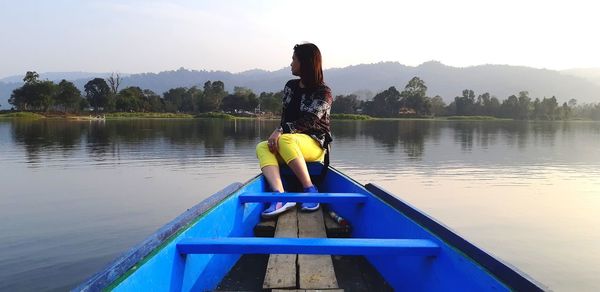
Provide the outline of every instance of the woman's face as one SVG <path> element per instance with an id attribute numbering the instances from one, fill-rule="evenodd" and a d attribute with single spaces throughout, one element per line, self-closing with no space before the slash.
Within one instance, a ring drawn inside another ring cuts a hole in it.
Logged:
<path id="1" fill-rule="evenodd" d="M 296 76 L 300 76 L 300 61 L 297 59 L 295 54 L 294 53 L 292 57 L 291 70 L 293 75 Z"/>

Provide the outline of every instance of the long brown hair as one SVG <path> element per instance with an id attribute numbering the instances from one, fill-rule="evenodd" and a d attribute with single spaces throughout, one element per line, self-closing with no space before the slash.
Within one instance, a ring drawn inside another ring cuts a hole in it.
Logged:
<path id="1" fill-rule="evenodd" d="M 300 77 L 305 87 L 310 88 L 315 88 L 320 85 L 324 83 L 323 77 L 321 53 L 317 46 L 311 43 L 305 43 L 303 44 L 298 44 L 294 46 L 294 54 L 300 63 Z"/>

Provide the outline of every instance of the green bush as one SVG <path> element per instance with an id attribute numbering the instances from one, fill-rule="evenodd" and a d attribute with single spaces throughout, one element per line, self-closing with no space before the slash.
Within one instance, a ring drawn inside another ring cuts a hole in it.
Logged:
<path id="1" fill-rule="evenodd" d="M 224 113 L 214 112 L 208 112 L 206 113 L 201 113 L 196 116 L 198 118 L 210 118 L 229 119 L 236 119 L 236 117 L 232 115 Z"/>
<path id="2" fill-rule="evenodd" d="M 28 112 L 11 112 L 13 113 L 8 113 L 0 114 L 0 118 L 9 118 L 28 119 L 38 119 L 45 118 L 45 116 L 36 113 Z"/>
<path id="3" fill-rule="evenodd" d="M 367 115 L 351 114 L 331 114 L 331 118 L 333 119 L 340 120 L 370 120 L 373 118 Z"/>
<path id="4" fill-rule="evenodd" d="M 133 119 L 156 118 L 163 118 L 182 119 L 186 119 L 193 118 L 193 115 L 189 114 L 175 113 L 159 113 L 137 112 L 132 113 L 124 112 L 119 112 L 117 113 L 109 113 L 104 116 L 108 119 L 129 119 L 127 118 Z"/>
<path id="5" fill-rule="evenodd" d="M 491 116 L 450 116 L 445 118 L 445 119 L 452 120 L 498 120 L 498 118 Z"/>

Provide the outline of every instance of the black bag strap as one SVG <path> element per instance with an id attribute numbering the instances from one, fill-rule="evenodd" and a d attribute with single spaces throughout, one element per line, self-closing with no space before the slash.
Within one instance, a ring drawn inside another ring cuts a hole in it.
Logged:
<path id="1" fill-rule="evenodd" d="M 325 177 L 329 168 L 330 162 L 331 144 L 330 142 L 326 142 L 325 149 L 324 165 L 323 169 L 322 169 L 318 179 L 320 183 L 324 182 Z"/>

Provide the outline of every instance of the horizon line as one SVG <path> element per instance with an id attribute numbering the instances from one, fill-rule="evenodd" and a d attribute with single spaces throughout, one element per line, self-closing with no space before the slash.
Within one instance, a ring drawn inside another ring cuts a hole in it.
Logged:
<path id="1" fill-rule="evenodd" d="M 199 69 L 187 68 L 182 66 L 176 69 L 156 71 L 150 71 L 131 73 L 126 73 L 116 70 L 114 71 L 98 72 L 78 70 L 68 71 L 69 70 L 61 71 L 48 71 L 40 73 L 34 70 L 28 70 L 22 74 L 13 74 L 0 77 L 0 82 L 5 82 L 1 79 L 13 78 L 19 76 L 24 76 L 27 71 L 34 71 L 41 75 L 42 74 L 59 73 L 78 73 L 101 74 L 108 74 L 115 73 L 124 74 L 128 76 L 143 74 L 159 74 L 165 72 L 177 71 L 181 70 L 194 71 L 219 72 L 225 72 L 233 74 L 239 74 L 254 71 L 263 71 L 271 73 L 287 69 L 290 66 L 285 66 L 279 69 L 272 70 L 259 68 L 253 68 L 240 71 L 231 71 L 219 69 Z M 342 69 L 350 67 L 365 65 L 373 65 L 385 63 L 396 63 L 403 66 L 416 68 L 428 63 L 438 63 L 444 66 L 449 67 L 462 69 L 467 68 L 485 66 L 497 66 L 520 67 L 543 70 L 557 71 L 558 72 L 574 70 L 592 70 L 596 69 L 600 70 L 600 67 L 580 67 L 564 69 L 552 69 L 544 67 L 536 67 L 524 65 L 499 64 L 487 63 L 475 65 L 461 66 L 457 66 L 449 65 L 437 60 L 429 60 L 416 65 L 407 65 L 398 61 L 382 61 L 370 63 L 365 63 L 353 64 L 341 67 L 331 67 L 325 68 L 322 70 Z"/>

